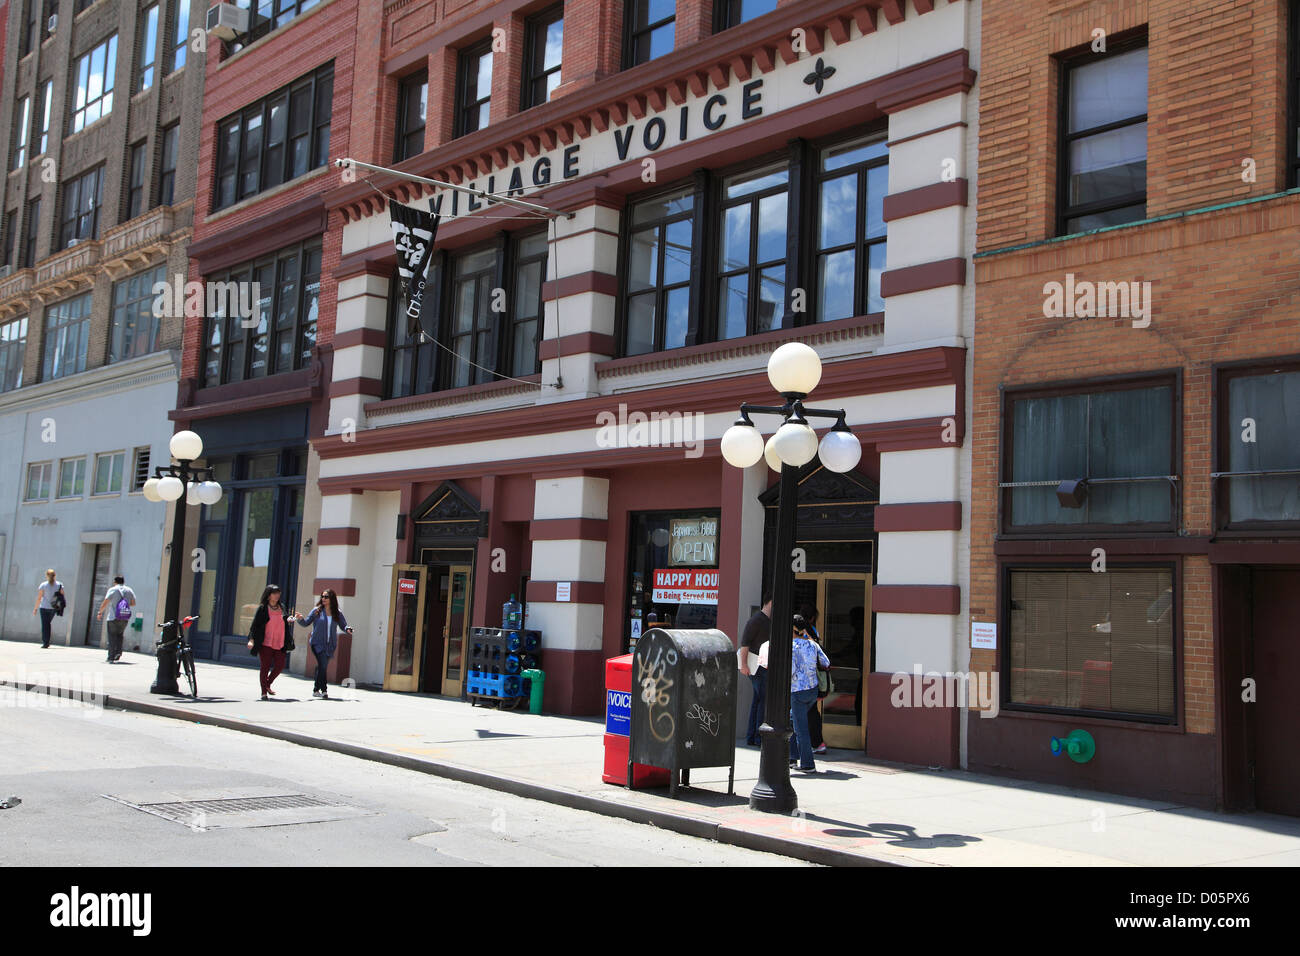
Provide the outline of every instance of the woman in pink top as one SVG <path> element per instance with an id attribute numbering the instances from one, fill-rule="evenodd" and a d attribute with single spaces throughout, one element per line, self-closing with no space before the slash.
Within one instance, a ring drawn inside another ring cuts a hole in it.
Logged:
<path id="1" fill-rule="evenodd" d="M 273 584 L 266 587 L 250 628 L 248 646 L 252 654 L 260 656 L 260 681 L 263 701 L 276 694 L 271 685 L 284 668 L 286 651 L 294 649 L 288 612 L 280 605 L 281 589 Z"/>

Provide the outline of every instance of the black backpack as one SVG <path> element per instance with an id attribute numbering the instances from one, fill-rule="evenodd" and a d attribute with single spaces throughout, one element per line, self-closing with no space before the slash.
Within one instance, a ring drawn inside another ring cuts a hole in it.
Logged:
<path id="1" fill-rule="evenodd" d="M 56 616 L 62 616 L 66 607 L 66 599 L 61 587 L 51 599 L 51 605 L 55 611 Z"/>

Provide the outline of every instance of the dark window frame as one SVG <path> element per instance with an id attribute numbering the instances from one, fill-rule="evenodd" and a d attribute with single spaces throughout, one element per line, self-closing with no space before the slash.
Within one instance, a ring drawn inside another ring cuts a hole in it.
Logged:
<path id="1" fill-rule="evenodd" d="M 69 124 L 69 136 L 81 132 L 112 114 L 114 97 L 116 92 L 115 83 L 119 35 L 115 32 L 82 54 L 71 58 L 71 80 L 68 88 Z M 88 60 L 87 77 L 91 76 L 94 55 L 102 46 L 105 52 L 104 70 L 100 96 L 92 100 L 88 98 L 81 107 L 77 107 L 75 95 L 78 86 L 81 63 Z M 99 104 L 99 114 L 92 120 L 88 118 L 92 103 Z M 108 59 L 111 46 L 113 67 L 109 68 Z M 104 100 L 108 100 L 107 110 L 103 106 Z M 81 125 L 77 125 L 80 115 Z"/>
<path id="2" fill-rule="evenodd" d="M 0 393 L 12 391 L 22 387 L 30 315 L 22 315 L 0 322 Z"/>
<path id="3" fill-rule="evenodd" d="M 677 10 L 675 1 L 673 8 L 673 15 L 638 28 L 633 27 L 635 8 L 642 3 L 648 3 L 650 0 L 626 0 L 624 7 L 623 68 L 629 69 L 651 61 L 657 58 L 649 54 L 648 44 L 645 58 L 640 58 L 638 51 L 639 41 L 643 38 L 648 38 L 657 30 L 669 25 L 673 25 L 674 49 L 676 45 L 675 25 Z"/>
<path id="4" fill-rule="evenodd" d="M 492 38 L 488 37 L 458 51 L 454 123 L 454 137 L 460 137 L 487 127 L 490 123 L 491 99 L 491 82 L 487 98 L 469 100 L 472 95 L 470 77 L 472 67 L 474 75 L 474 86 L 477 87 L 478 71 L 485 55 L 492 58 L 492 71 L 497 67 L 492 49 Z M 488 105 L 489 115 L 488 123 L 479 126 L 478 115 L 484 103 Z M 471 116 L 474 125 L 470 126 Z"/>
<path id="5" fill-rule="evenodd" d="M 812 210 L 815 221 L 809 243 L 800 243 L 811 250 L 805 286 L 812 288 L 814 293 L 809 311 L 813 318 L 809 324 L 821 324 L 816 318 L 823 306 L 818 270 L 820 258 L 852 249 L 855 253 L 854 305 L 851 316 L 827 320 L 832 322 L 852 317 L 875 314 L 883 317 L 884 307 L 873 314 L 870 310 L 870 253 L 873 247 L 887 247 L 888 228 L 878 237 L 866 236 L 868 202 L 872 199 L 868 187 L 871 171 L 883 167 L 887 172 L 890 159 L 887 131 L 877 130 L 861 136 L 840 137 L 826 142 L 814 144 L 810 169 Z M 826 182 L 850 175 L 851 171 L 856 174 L 858 207 L 855 214 L 855 237 L 852 243 L 820 248 L 821 218 L 821 190 Z M 864 146 L 885 145 L 884 155 L 828 171 L 823 170 L 822 153 L 841 146 L 850 146 L 859 142 Z"/>
<path id="6" fill-rule="evenodd" d="M 1070 220 L 1083 216 L 1094 215 L 1141 203 L 1144 208 L 1143 216 L 1130 222 L 1141 221 L 1146 218 L 1145 206 L 1149 189 L 1074 206 L 1069 205 L 1070 146 L 1073 142 L 1142 123 L 1148 123 L 1150 78 L 1148 69 L 1148 111 L 1125 119 L 1071 133 L 1069 127 L 1071 73 L 1074 69 L 1150 46 L 1145 29 L 1134 35 L 1108 38 L 1106 53 L 1092 53 L 1090 49 L 1061 57 L 1058 62 L 1057 171 L 1056 194 L 1056 236 L 1078 235 L 1081 230 L 1072 230 L 1068 224 Z"/>
<path id="7" fill-rule="evenodd" d="M 140 10 L 138 33 L 139 53 L 134 74 L 134 88 L 137 93 L 146 91 L 154 86 L 158 78 L 162 60 L 161 54 L 164 22 L 164 11 L 159 0 Z M 149 30 L 148 19 L 151 12 L 154 16 L 154 23 L 151 37 Z"/>
<path id="8" fill-rule="evenodd" d="M 57 301 L 47 306 L 42 337 L 42 360 L 40 382 L 46 382 L 79 374 L 87 369 L 90 331 L 93 315 L 92 293 L 86 292 Z M 56 333 L 74 326 L 82 326 L 77 336 L 79 347 L 70 365 L 65 355 L 61 355 L 57 367 L 52 349 L 56 343 Z M 84 314 L 65 316 L 56 324 L 52 324 L 60 307 L 84 302 Z"/>
<path id="9" fill-rule="evenodd" d="M 163 52 L 162 61 L 164 75 L 169 75 L 185 67 L 188 59 L 188 47 L 190 40 L 190 11 L 189 0 L 166 0 L 167 8 L 165 23 L 160 22 L 160 37 L 169 39 L 159 41 Z"/>
<path id="10" fill-rule="evenodd" d="M 215 125 L 216 135 L 212 208 L 215 212 L 295 180 L 327 164 L 327 155 L 320 162 L 322 150 L 327 154 L 332 111 L 334 61 L 331 60 L 238 111 L 222 118 Z M 283 140 L 268 145 L 273 119 L 273 107 L 282 102 L 284 111 Z M 307 168 L 294 173 L 294 144 L 307 137 L 306 154 Z M 322 117 L 318 102 L 328 85 L 329 116 Z M 249 124 L 256 121 L 256 147 L 248 150 Z M 295 100 L 306 95 L 306 114 L 293 108 Z M 233 193 L 227 198 L 222 182 L 232 176 Z M 222 150 L 233 138 L 233 162 Z M 249 176 L 256 176 L 256 185 L 248 188 Z M 276 170 L 268 168 L 278 163 Z"/>
<path id="11" fill-rule="evenodd" d="M 32 95 L 28 94 L 16 103 L 15 114 L 22 113 L 15 124 L 13 152 L 8 171 L 16 171 L 24 167 L 27 163 L 29 149 L 32 144 L 31 128 L 32 124 Z"/>
<path id="12" fill-rule="evenodd" d="M 1074 708 L 1063 708 L 1012 701 L 1012 656 L 1013 633 L 1011 623 L 1011 575 L 1015 572 L 1060 571 L 1093 574 L 1089 561 L 1066 561 L 1048 558 L 1037 560 L 1021 558 L 1000 560 L 998 569 L 999 607 L 999 628 L 1005 637 L 998 651 L 1000 673 L 1007 678 L 999 682 L 999 710 L 1101 720 L 1133 725 L 1142 724 L 1165 727 L 1182 727 L 1184 699 L 1183 668 L 1184 643 L 1182 590 L 1183 578 L 1181 559 L 1157 556 L 1107 561 L 1109 569 L 1130 571 L 1166 571 L 1170 573 L 1172 590 L 1171 623 L 1172 714 L 1168 716 L 1156 714 Z"/>
<path id="13" fill-rule="evenodd" d="M 401 78 L 398 82 L 398 104 L 394 148 L 394 162 L 400 162 L 418 155 L 425 151 L 427 124 L 428 70 L 422 70 Z M 408 123 L 411 118 L 408 114 L 413 96 L 423 87 L 426 106 L 426 115 L 418 127 Z M 418 147 L 415 141 L 418 133 Z"/>
<path id="14" fill-rule="evenodd" d="M 40 104 L 38 111 L 41 115 L 40 122 L 41 126 L 38 136 L 34 136 L 34 146 L 39 144 L 39 149 L 34 155 L 38 156 L 46 153 L 48 149 L 48 142 L 52 117 L 53 79 L 49 78 L 41 85 Z"/>
<path id="15" fill-rule="evenodd" d="M 148 145 L 147 140 L 142 140 L 128 147 L 126 170 L 127 180 L 123 198 L 124 202 L 123 222 L 130 221 L 146 211 L 144 203 L 145 197 L 145 185 L 147 174 Z"/>
<path id="16" fill-rule="evenodd" d="M 1287 153 L 1287 171 L 1286 188 L 1291 189 L 1300 186 L 1300 0 L 1291 0 L 1288 8 L 1289 20 L 1287 51 L 1287 80 L 1288 84 L 1286 133 L 1288 142 Z"/>
<path id="17" fill-rule="evenodd" d="M 756 330 L 759 306 L 762 301 L 762 276 L 765 271 L 775 268 L 779 262 L 784 270 L 782 297 L 771 328 L 762 332 L 773 331 L 786 327 L 793 266 L 789 253 L 790 237 L 798 233 L 791 230 L 791 218 L 801 184 L 788 154 L 764 162 L 748 163 L 739 169 L 720 172 L 716 177 L 716 220 L 708 238 L 711 249 L 707 277 L 712 286 L 713 303 L 713 341 L 724 341 L 721 333 L 724 323 L 723 287 L 729 278 L 747 277 L 746 329 L 744 335 L 729 337 L 726 341 L 734 341 L 762 333 Z M 759 227 L 759 206 L 762 200 L 780 194 L 786 196 L 785 240 L 781 259 L 757 260 L 761 231 Z M 728 209 L 750 206 L 748 263 L 742 268 L 723 269 L 721 243 Z M 728 199 L 725 194 L 727 180 L 742 177 L 761 178 L 766 171 L 786 173 L 784 186 L 767 186 L 747 193 L 735 199 Z"/>
<path id="18" fill-rule="evenodd" d="M 1232 443 L 1240 440 L 1241 424 L 1230 419 L 1230 389 L 1232 380 L 1274 374 L 1300 372 L 1300 354 L 1263 361 L 1256 359 L 1217 364 L 1213 368 L 1215 386 L 1212 402 L 1212 412 L 1215 424 L 1211 464 L 1212 476 L 1228 473 L 1228 449 Z M 1300 520 L 1231 521 L 1226 479 L 1211 477 L 1211 502 L 1216 536 L 1228 538 L 1257 537 L 1265 533 L 1268 537 L 1289 538 L 1300 537 Z"/>
<path id="19" fill-rule="evenodd" d="M 1177 478 L 1171 487 L 1171 516 L 1168 524 L 1142 523 L 1116 524 L 1060 524 L 1011 526 L 1011 489 L 999 487 L 997 499 L 997 540 L 1018 540 L 1050 538 L 1156 538 L 1177 537 L 1182 523 L 1184 474 L 1182 468 L 1183 435 L 1182 431 L 1183 377 L 1181 368 L 1067 381 L 1034 384 L 1012 387 L 1000 386 L 998 472 L 999 483 L 1012 481 L 1015 448 L 1012 438 L 1014 403 L 1019 400 L 1074 395 L 1087 395 L 1159 387 L 1171 388 L 1170 463 L 1168 474 Z M 1064 476 L 1060 479 L 1091 476 Z"/>
<path id="20" fill-rule="evenodd" d="M 72 242 L 98 238 L 99 212 L 102 206 L 102 199 L 105 164 L 100 164 L 68 182 L 64 187 L 62 201 L 59 237 L 59 250 L 71 247 Z M 81 210 L 85 199 L 85 191 L 92 180 L 94 202 L 89 210 Z M 87 235 L 83 233 L 82 223 L 88 216 L 90 221 Z"/>
<path id="21" fill-rule="evenodd" d="M 155 208 L 161 205 L 171 206 L 175 200 L 175 180 L 179 157 L 179 121 L 161 129 L 160 140 L 159 175 L 153 202 L 149 208 Z"/>
<path id="22" fill-rule="evenodd" d="M 41 196 L 28 201 L 25 216 L 22 267 L 27 268 L 34 267 L 37 260 L 36 253 L 36 246 L 39 235 L 41 204 Z"/>
<path id="23" fill-rule="evenodd" d="M 545 40 L 550 27 L 559 21 L 563 31 L 564 3 L 560 2 L 528 18 L 524 26 L 525 43 L 522 76 L 521 111 L 549 102 L 550 96 L 547 88 L 550 74 L 562 74 L 563 52 L 556 66 L 548 69 L 545 65 Z M 539 41 L 541 45 L 539 64 Z M 539 84 L 542 92 L 539 98 Z"/>
<path id="24" fill-rule="evenodd" d="M 753 20 L 776 11 L 776 4 L 772 10 L 743 19 L 741 17 L 743 0 L 715 0 L 713 5 L 714 17 L 714 34 Z"/>
<path id="25" fill-rule="evenodd" d="M 689 300 L 699 296 L 703 288 L 700 279 L 703 272 L 702 253 L 702 213 L 707 207 L 707 189 L 699 177 L 675 182 L 631 198 L 624 208 L 620 232 L 619 279 L 616 335 L 620 356 L 645 355 L 672 350 L 664 346 L 667 321 L 667 302 L 669 293 L 685 287 L 688 291 L 688 326 L 684 343 L 676 348 L 697 344 L 701 336 L 699 324 L 699 310 L 690 308 Z M 692 276 L 686 283 L 663 284 L 664 268 L 667 253 L 666 233 L 669 226 L 682 221 L 692 222 Z M 661 239 L 656 258 L 654 286 L 633 292 L 629 289 L 633 234 L 655 228 L 661 229 Z M 629 353 L 627 345 L 632 299 L 654 297 L 655 325 L 653 348 L 646 352 Z M 691 199 L 691 211 L 652 219 L 633 225 L 633 208 L 644 203 L 654 203 L 681 194 L 688 194 Z"/>
<path id="26" fill-rule="evenodd" d="M 112 283 L 107 365 L 150 354 L 158 350 L 158 340 L 161 329 L 161 317 L 155 314 L 152 305 L 156 298 L 152 290 L 156 282 L 167 282 L 166 264 L 162 263 Z M 136 291 L 133 297 L 131 287 L 136 282 Z M 123 341 L 130 338 L 130 346 L 124 346 Z M 140 281 L 149 283 L 141 288 Z M 144 348 L 138 345 L 143 338 Z M 140 308 L 147 303 L 149 308 Z"/>
<path id="27" fill-rule="evenodd" d="M 506 366 L 503 356 L 505 338 L 502 318 L 509 313 L 492 312 L 493 289 L 503 289 L 506 270 L 507 241 L 503 235 L 494 240 L 456 251 L 448 256 L 444 273 L 444 308 L 438 334 L 445 346 L 440 357 L 440 390 L 471 386 L 496 381 L 501 369 Z M 475 284 L 474 309 L 468 332 L 455 332 L 459 294 L 462 283 L 471 281 Z M 492 263 L 462 275 L 458 275 L 458 266 L 461 261 L 488 251 L 495 253 Z M 465 365 L 468 382 L 455 384 L 460 362 L 456 353 L 457 341 L 468 337 L 470 346 L 468 361 Z M 480 311 L 478 291 L 485 280 L 489 283 L 487 287 L 486 307 Z M 480 341 L 483 336 L 488 336 L 487 354 L 480 354 Z"/>

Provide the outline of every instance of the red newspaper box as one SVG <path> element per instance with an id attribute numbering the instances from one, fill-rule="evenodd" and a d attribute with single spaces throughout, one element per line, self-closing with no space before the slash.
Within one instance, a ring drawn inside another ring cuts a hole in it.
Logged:
<path id="1" fill-rule="evenodd" d="M 628 654 L 606 660 L 606 688 L 607 694 L 606 731 L 604 737 L 605 760 L 602 782 L 626 785 L 631 721 L 631 676 L 633 655 Z M 633 767 L 633 787 L 668 786 L 670 773 L 667 769 L 638 764 Z"/>

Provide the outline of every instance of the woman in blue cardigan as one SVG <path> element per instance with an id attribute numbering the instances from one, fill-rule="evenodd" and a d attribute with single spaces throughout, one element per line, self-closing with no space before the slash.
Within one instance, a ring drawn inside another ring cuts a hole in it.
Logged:
<path id="1" fill-rule="evenodd" d="M 327 670 L 329 661 L 337 650 L 339 630 L 349 634 L 353 633 L 339 607 L 335 592 L 328 588 L 323 590 L 316 605 L 306 617 L 295 615 L 295 622 L 312 628 L 310 645 L 317 662 L 313 696 L 327 700 Z"/>

